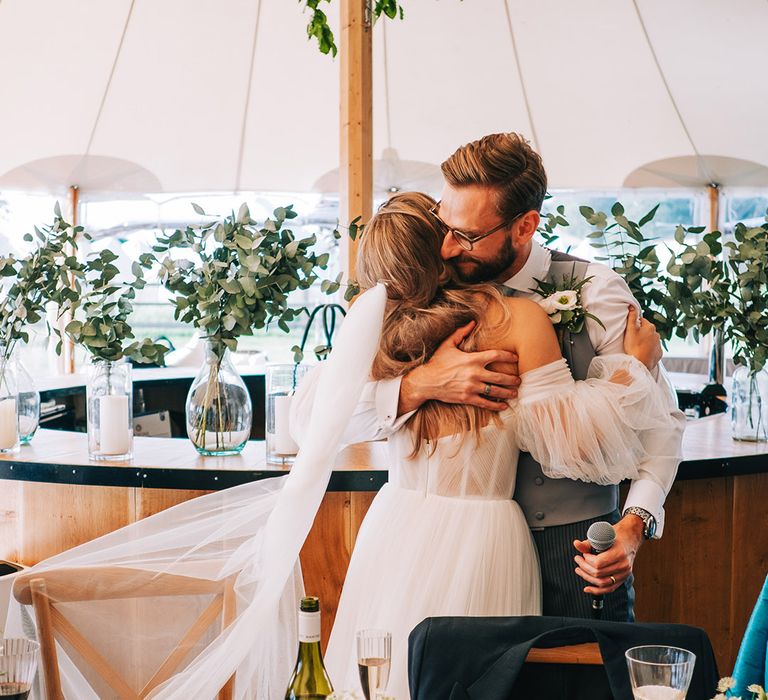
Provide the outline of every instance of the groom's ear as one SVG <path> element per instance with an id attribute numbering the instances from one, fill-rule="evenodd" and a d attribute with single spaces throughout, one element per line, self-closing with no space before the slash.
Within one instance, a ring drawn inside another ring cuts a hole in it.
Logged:
<path id="1" fill-rule="evenodd" d="M 516 223 L 513 227 L 513 241 L 516 246 L 527 244 L 532 239 L 538 228 L 540 221 L 540 216 L 539 212 L 535 210 L 531 210 L 524 214 Z"/>

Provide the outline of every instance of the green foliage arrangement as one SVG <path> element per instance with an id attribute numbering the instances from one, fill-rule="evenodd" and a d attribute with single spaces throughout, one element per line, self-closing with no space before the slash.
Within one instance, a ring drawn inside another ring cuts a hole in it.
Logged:
<path id="1" fill-rule="evenodd" d="M 311 18 L 307 26 L 307 33 L 310 40 L 314 38 L 317 42 L 319 50 L 324 54 L 330 53 L 334 57 L 338 54 L 334 35 L 329 25 L 327 15 L 320 9 L 322 2 L 331 2 L 331 0 L 298 0 L 311 14 Z M 404 18 L 404 11 L 402 5 L 396 0 L 373 0 L 371 11 L 374 19 L 378 19 L 383 15 L 389 19 Z"/>
<path id="2" fill-rule="evenodd" d="M 28 326 L 39 322 L 44 316 L 46 302 L 68 283 L 70 270 L 76 268 L 78 263 L 73 254 L 76 238 L 81 229 L 77 227 L 72 227 L 63 220 L 57 203 L 53 224 L 34 229 L 34 234 L 25 234 L 24 241 L 37 243 L 34 249 L 25 257 L 17 259 L 13 256 L 0 257 L 0 278 L 15 278 L 7 289 L 0 302 L 0 343 L 3 365 L 11 355 L 18 340 L 27 343 L 29 339 Z"/>
<path id="3" fill-rule="evenodd" d="M 673 303 L 679 306 L 682 323 L 679 335 L 684 335 L 690 329 L 695 339 L 712 332 L 718 333 L 732 347 L 734 362 L 747 366 L 753 373 L 761 370 L 768 360 L 768 274 L 765 269 L 768 258 L 768 216 L 761 226 L 748 226 L 742 223 L 736 224 L 732 237 L 725 241 L 722 232 L 712 231 L 701 236 L 702 230 L 678 227 L 675 236 L 682 249 L 668 264 L 669 277 L 668 292 Z"/>
<path id="4" fill-rule="evenodd" d="M 654 323 L 662 339 L 666 342 L 676 334 L 685 337 L 685 332 L 680 330 L 680 312 L 668 288 L 669 279 L 656 252 L 657 238 L 644 235 L 642 228 L 653 220 L 659 205 L 655 206 L 636 222 L 629 219 L 622 204 L 617 201 L 611 208 L 610 215 L 585 206 L 579 207 L 579 213 L 593 229 L 587 236 L 591 245 L 598 253 L 594 259 L 605 263 L 624 278 L 642 310 L 645 318 Z M 568 225 L 564 207 L 560 206 L 548 216 L 538 231 L 548 246 L 558 239 L 557 229 Z"/>
<path id="5" fill-rule="evenodd" d="M 80 235 L 90 240 L 90 235 L 79 226 L 72 228 L 72 254 L 64 260 L 55 283 L 47 289 L 47 298 L 58 306 L 58 318 L 68 319 L 63 332 L 57 327 L 53 328 L 59 339 L 56 348 L 57 353 L 61 352 L 65 335 L 82 347 L 96 360 L 113 362 L 126 358 L 134 362 L 161 364 L 168 347 L 146 338 L 136 341 L 129 320 L 137 290 L 145 286 L 143 270 L 151 266 L 151 256 L 141 256 L 141 261 L 132 265 L 133 280 L 120 281 L 120 270 L 114 263 L 119 257 L 109 249 L 91 253 L 83 263 L 76 258 L 77 240 Z M 58 207 L 55 214 L 60 218 Z"/>
<path id="6" fill-rule="evenodd" d="M 636 222 L 628 219 L 623 206 L 617 202 L 612 206 L 610 215 L 583 206 L 578 209 L 593 230 L 588 235 L 591 244 L 600 254 L 595 259 L 604 262 L 625 279 L 632 293 L 639 302 L 645 317 L 654 323 L 663 340 L 668 340 L 675 335 L 684 339 L 690 332 L 697 341 L 703 336 L 713 332 L 731 345 L 735 362 L 749 367 L 751 371 L 760 371 L 768 360 L 768 220 L 758 227 L 737 223 L 731 238 L 718 231 L 705 232 L 705 227 L 676 227 L 675 235 L 676 247 L 666 246 L 670 260 L 664 268 L 657 254 L 658 239 L 644 235 L 642 228 L 653 220 L 659 205 L 654 207 Z M 558 238 L 557 228 L 569 225 L 562 206 L 546 216 L 539 232 L 545 243 L 552 245 Z"/>
<path id="7" fill-rule="evenodd" d="M 190 228 L 159 236 L 153 251 L 166 254 L 160 262 L 160 278 L 165 287 L 172 293 L 176 319 L 193 325 L 209 340 L 218 358 L 223 358 L 226 349 L 236 350 L 238 338 L 243 335 L 252 335 L 254 330 L 264 328 L 273 321 L 285 332 L 289 331 L 288 323 L 305 311 L 304 307 L 296 308 L 289 305 L 288 294 L 298 289 L 307 289 L 318 279 L 317 270 L 326 268 L 330 254 L 317 255 L 310 250 L 316 241 L 314 236 L 298 240 L 283 224 L 297 216 L 291 206 L 277 208 L 269 219 L 259 226 L 251 217 L 247 205 L 243 204 L 237 213 L 197 228 Z M 168 255 L 171 249 L 189 249 L 194 255 L 195 261 Z M 206 214 L 199 206 L 193 205 L 200 215 Z"/>

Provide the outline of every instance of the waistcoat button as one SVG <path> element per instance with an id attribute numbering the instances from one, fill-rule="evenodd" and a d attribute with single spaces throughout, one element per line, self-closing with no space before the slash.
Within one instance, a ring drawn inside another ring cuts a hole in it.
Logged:
<path id="1" fill-rule="evenodd" d="M 535 481 L 535 484 L 540 486 L 541 485 L 545 482 L 544 481 L 542 477 L 536 477 L 534 481 Z"/>
<path id="2" fill-rule="evenodd" d="M 535 518 L 540 521 L 544 519 L 545 515 L 544 512 L 539 511 L 535 513 Z"/>

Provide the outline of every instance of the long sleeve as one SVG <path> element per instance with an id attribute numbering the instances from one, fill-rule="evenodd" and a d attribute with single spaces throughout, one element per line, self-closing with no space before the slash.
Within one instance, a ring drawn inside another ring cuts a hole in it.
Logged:
<path id="1" fill-rule="evenodd" d="M 656 517 L 657 525 L 656 538 L 663 534 L 664 514 L 664 502 L 677 474 L 677 469 L 682 457 L 682 439 L 686 421 L 684 414 L 679 410 L 674 390 L 663 367 L 659 365 L 651 374 L 666 398 L 663 409 L 670 419 L 667 431 L 657 431 L 647 444 L 648 457 L 639 467 L 637 476 L 630 487 L 624 507 L 637 506 L 646 510 Z M 588 334 L 597 354 L 602 357 L 623 353 L 623 337 L 626 324 L 626 314 L 629 304 L 639 308 L 624 280 L 604 265 L 590 263 L 587 274 L 594 277 L 584 288 L 583 299 L 586 308 L 603 322 L 605 329 L 591 319 L 587 319 L 586 326 Z"/>
<path id="2" fill-rule="evenodd" d="M 342 440 L 344 444 L 383 439 L 390 436 L 408 420 L 413 412 L 397 417 L 397 410 L 401 378 L 369 382 L 365 386 L 360 399 L 344 432 Z M 316 394 L 316 390 L 323 370 L 323 363 L 311 369 L 301 382 L 292 401 L 290 424 L 292 437 L 300 444 L 304 429 L 308 424 Z"/>
<path id="3" fill-rule="evenodd" d="M 602 484 L 615 484 L 626 478 L 637 479 L 640 465 L 648 459 L 649 450 L 655 447 L 654 436 L 670 430 L 674 422 L 666 410 L 666 397 L 645 368 L 635 359 L 625 354 L 594 358 L 590 366 L 589 378 L 581 382 L 574 381 L 564 360 L 559 360 L 522 375 L 522 382 L 518 399 L 512 406 L 513 415 L 510 424 L 521 449 L 531 453 L 541 464 L 544 474 L 551 478 L 569 478 Z"/>

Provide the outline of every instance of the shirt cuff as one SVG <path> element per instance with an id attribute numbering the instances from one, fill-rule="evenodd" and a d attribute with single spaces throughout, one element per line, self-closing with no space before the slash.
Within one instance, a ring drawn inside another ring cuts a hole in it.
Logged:
<path id="1" fill-rule="evenodd" d="M 663 506 L 666 496 L 664 490 L 656 483 L 649 479 L 641 479 L 633 481 L 626 499 L 623 510 L 632 506 L 641 508 L 649 512 L 656 520 L 656 531 L 654 539 L 660 539 L 663 533 L 665 515 Z"/>
<path id="2" fill-rule="evenodd" d="M 401 427 L 416 411 L 412 411 L 404 414 L 398 417 L 397 412 L 402 377 L 398 377 L 393 379 L 378 381 L 375 392 L 375 402 L 378 425 L 379 429 L 389 434 L 393 433 Z"/>

